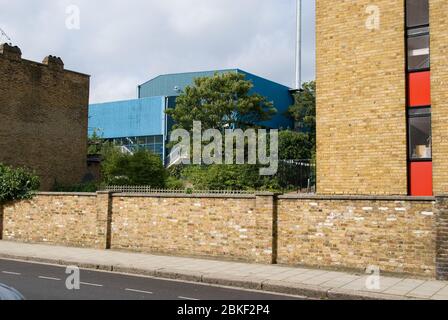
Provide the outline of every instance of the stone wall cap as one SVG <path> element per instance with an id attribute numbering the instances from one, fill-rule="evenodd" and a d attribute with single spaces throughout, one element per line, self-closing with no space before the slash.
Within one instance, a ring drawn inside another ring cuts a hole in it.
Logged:
<path id="1" fill-rule="evenodd" d="M 255 195 L 258 196 L 272 196 L 279 195 L 273 192 L 270 192 L 264 191 L 262 192 L 256 192 Z"/>
<path id="2" fill-rule="evenodd" d="M 370 196 L 364 195 L 366 196 L 360 195 L 324 195 L 302 194 L 288 194 L 279 196 L 279 199 L 291 199 L 314 200 L 336 200 L 334 201 L 343 200 L 357 200 L 362 201 L 360 200 L 373 201 L 434 201 L 437 199 L 434 197 L 425 197 L 403 196 Z"/>
<path id="3" fill-rule="evenodd" d="M 252 195 L 248 194 L 190 194 L 168 193 L 121 193 L 113 192 L 112 195 L 114 197 L 129 197 L 152 198 L 207 198 L 242 199 L 255 199 L 255 194 Z"/>
<path id="4" fill-rule="evenodd" d="M 98 195 L 95 193 L 91 193 L 73 192 L 37 192 L 36 195 L 39 196 L 74 196 L 78 197 L 83 196 L 88 196 L 90 197 Z"/>

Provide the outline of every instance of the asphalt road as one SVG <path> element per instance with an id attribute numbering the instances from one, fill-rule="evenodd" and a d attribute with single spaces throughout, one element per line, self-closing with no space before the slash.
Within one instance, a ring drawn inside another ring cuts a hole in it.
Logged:
<path id="1" fill-rule="evenodd" d="M 79 290 L 69 290 L 66 286 L 66 280 L 69 275 L 66 274 L 66 268 L 57 266 L 0 259 L 0 282 L 17 290 L 29 300 L 183 300 L 187 301 L 200 300 L 300 300 L 300 298 L 270 294 L 259 292 L 233 289 L 181 282 L 104 272 L 87 270 L 80 270 L 80 278 L 81 284 Z"/>

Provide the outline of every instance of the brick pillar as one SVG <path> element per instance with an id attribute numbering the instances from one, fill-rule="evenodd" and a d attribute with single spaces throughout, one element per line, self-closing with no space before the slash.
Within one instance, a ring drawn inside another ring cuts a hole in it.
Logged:
<path id="1" fill-rule="evenodd" d="M 276 264 L 277 260 L 277 202 L 275 193 L 265 192 L 256 194 L 256 230 L 257 256 L 256 258 L 257 262 L 264 263 Z"/>
<path id="2" fill-rule="evenodd" d="M 436 197 L 435 212 L 437 215 L 437 225 L 436 256 L 436 271 L 438 280 L 448 280 L 448 195 L 446 196 L 440 196 Z"/>
<path id="3" fill-rule="evenodd" d="M 3 223 L 4 215 L 3 210 L 4 208 L 2 204 L 0 204 L 0 240 L 3 240 L 3 229 L 4 221 Z"/>
<path id="4" fill-rule="evenodd" d="M 102 249 L 111 249 L 111 235 L 112 213 L 112 192 L 97 192 L 97 242 L 97 248 Z"/>

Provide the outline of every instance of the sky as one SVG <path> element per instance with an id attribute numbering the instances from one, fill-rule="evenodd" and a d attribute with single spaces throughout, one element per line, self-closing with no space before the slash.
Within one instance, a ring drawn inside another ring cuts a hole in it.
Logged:
<path id="1" fill-rule="evenodd" d="M 238 68 L 289 86 L 294 87 L 295 35 L 296 25 L 295 14 L 296 0 L 126 0 L 0 0 L 0 26 L 9 36 L 14 44 L 20 47 L 25 59 L 40 61 L 49 54 L 61 56 L 67 69 L 91 74 L 90 102 L 95 103 L 136 98 L 138 85 L 160 74 L 221 69 Z M 314 0 L 303 0 L 304 11 L 303 81 L 313 80 L 315 75 L 315 49 Z"/>

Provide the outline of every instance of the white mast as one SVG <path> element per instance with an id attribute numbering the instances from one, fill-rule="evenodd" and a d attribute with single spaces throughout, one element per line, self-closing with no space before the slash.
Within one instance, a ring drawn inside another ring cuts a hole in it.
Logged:
<path id="1" fill-rule="evenodd" d="M 302 87 L 302 0 L 297 0 L 297 28 L 296 32 L 297 32 L 296 54 L 296 82 L 295 84 L 296 88 L 294 89 L 300 90 Z"/>

